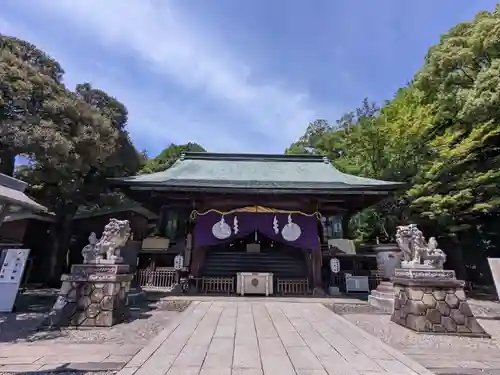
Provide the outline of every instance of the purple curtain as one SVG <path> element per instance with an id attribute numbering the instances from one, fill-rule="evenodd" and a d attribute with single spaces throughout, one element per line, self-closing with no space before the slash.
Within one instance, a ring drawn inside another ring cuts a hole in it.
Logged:
<path id="1" fill-rule="evenodd" d="M 317 230 L 317 220 L 316 216 L 307 216 L 302 214 L 237 212 L 223 215 L 213 211 L 211 211 L 205 214 L 196 216 L 194 239 L 197 246 L 211 246 L 234 240 L 248 235 L 255 231 L 257 231 L 274 241 L 284 243 L 301 248 L 312 249 L 319 247 L 319 240 Z"/>

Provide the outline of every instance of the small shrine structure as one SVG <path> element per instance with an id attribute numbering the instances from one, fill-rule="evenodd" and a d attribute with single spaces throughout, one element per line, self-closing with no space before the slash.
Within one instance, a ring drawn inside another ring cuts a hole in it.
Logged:
<path id="1" fill-rule="evenodd" d="M 200 153 L 184 153 L 167 171 L 110 180 L 111 185 L 121 190 L 130 198 L 159 215 L 158 227 L 149 243 L 156 248 L 156 257 L 149 253 L 147 259 L 139 258 L 139 268 L 144 271 L 144 283 L 154 284 L 154 280 L 172 279 L 171 270 L 173 259 L 179 253 L 184 256 L 184 273 L 193 288 L 206 292 L 281 294 L 292 293 L 303 294 L 324 289 L 326 285 L 322 276 L 322 265 L 328 267 L 329 259 L 323 260 L 323 255 L 335 253 L 328 244 L 334 240 L 341 244 L 349 238 L 348 221 L 353 214 L 380 201 L 399 188 L 401 184 L 345 174 L 336 169 L 327 158 L 317 155 L 278 155 L 256 154 Z M 344 253 L 338 250 L 339 257 Z"/>

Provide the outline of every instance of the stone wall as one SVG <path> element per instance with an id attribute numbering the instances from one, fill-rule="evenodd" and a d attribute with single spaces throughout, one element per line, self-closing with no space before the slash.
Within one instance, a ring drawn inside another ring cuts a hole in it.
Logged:
<path id="1" fill-rule="evenodd" d="M 477 321 L 468 304 L 463 288 L 463 282 L 456 280 L 414 280 L 393 278 L 395 292 L 394 309 L 391 320 L 396 323 L 418 332 L 475 336 L 489 336 Z"/>

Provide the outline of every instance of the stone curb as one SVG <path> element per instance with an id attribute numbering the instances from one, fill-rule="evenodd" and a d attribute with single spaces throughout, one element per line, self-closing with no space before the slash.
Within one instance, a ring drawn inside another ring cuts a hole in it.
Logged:
<path id="1" fill-rule="evenodd" d="M 353 323 L 344 318 L 340 315 L 335 313 L 323 306 L 326 309 L 333 314 L 335 318 L 341 321 L 344 325 L 349 326 L 352 330 L 356 331 L 361 335 L 371 342 L 382 347 L 382 348 L 396 359 L 420 375 L 435 375 L 435 373 L 429 370 L 412 359 L 404 354 L 383 342 L 383 341 L 367 332 Z"/>
<path id="2" fill-rule="evenodd" d="M 190 314 L 199 303 L 199 301 L 191 301 L 190 306 L 169 324 L 150 342 L 133 357 L 116 375 L 132 375 L 152 356 L 161 345 L 175 330 L 179 326 L 186 315 Z"/>
<path id="3" fill-rule="evenodd" d="M 203 295 L 189 296 L 181 295 L 183 296 L 170 296 L 162 297 L 158 300 L 177 300 L 186 301 L 209 302 L 271 302 L 296 303 L 308 303 L 341 304 L 368 305 L 368 301 L 366 300 L 354 298 L 330 297 L 275 297 L 271 296 L 267 297 L 251 296 L 252 297 L 238 296 Z"/>

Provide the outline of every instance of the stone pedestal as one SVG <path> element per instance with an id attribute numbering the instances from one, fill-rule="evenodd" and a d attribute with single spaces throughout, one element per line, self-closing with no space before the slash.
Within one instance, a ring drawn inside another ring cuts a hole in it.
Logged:
<path id="1" fill-rule="evenodd" d="M 401 266 L 401 252 L 397 244 L 381 244 L 373 247 L 373 250 L 376 254 L 378 272 L 382 280 L 375 290 L 372 290 L 368 298 L 369 304 L 377 308 L 387 312 L 392 312 L 394 304 L 394 290 L 393 285 L 390 279 L 394 274 L 394 270 Z"/>
<path id="2" fill-rule="evenodd" d="M 392 279 L 395 294 L 394 309 L 391 318 L 393 322 L 417 332 L 422 333 L 460 335 L 467 336 L 490 337 L 484 330 L 473 315 L 466 298 L 463 287 L 465 282 L 456 279 L 454 271 L 429 269 L 395 269 L 395 275 Z"/>
<path id="3" fill-rule="evenodd" d="M 381 281 L 375 290 L 372 290 L 368 297 L 368 301 L 370 305 L 383 311 L 390 313 L 392 313 L 394 306 L 394 287 L 392 281 Z"/>
<path id="4" fill-rule="evenodd" d="M 61 276 L 62 284 L 56 303 L 43 325 L 56 327 L 61 326 L 86 327 L 109 327 L 122 321 L 127 315 L 127 296 L 133 275 L 129 273 L 130 266 L 123 264 L 83 264 L 79 265 L 73 265 L 70 274 Z"/>

